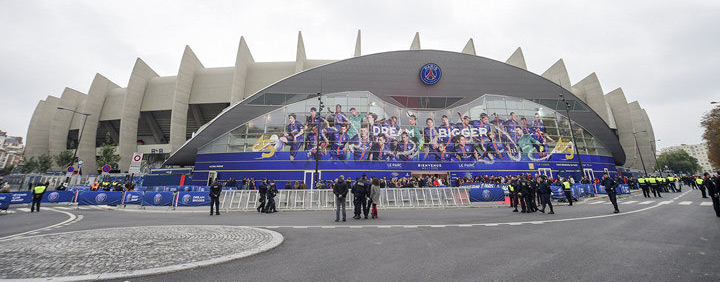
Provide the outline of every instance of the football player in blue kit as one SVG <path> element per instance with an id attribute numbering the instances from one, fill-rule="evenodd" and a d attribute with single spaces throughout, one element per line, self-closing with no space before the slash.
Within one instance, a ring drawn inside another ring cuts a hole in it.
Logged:
<path id="1" fill-rule="evenodd" d="M 460 161 L 474 161 L 479 159 L 478 153 L 475 149 L 475 147 L 471 145 L 466 143 L 467 139 L 464 135 L 459 135 L 457 138 L 458 142 L 455 147 L 454 151 L 455 151 L 456 158 Z"/>
<path id="2" fill-rule="evenodd" d="M 301 147 L 304 142 L 303 137 L 304 131 L 303 126 L 300 122 L 296 120 L 296 114 L 292 113 L 288 115 L 289 123 L 286 128 L 286 132 L 280 140 L 285 144 L 291 146 L 290 155 L 289 160 L 294 160 L 296 156 L 298 151 Z"/>
<path id="3" fill-rule="evenodd" d="M 425 127 L 424 131 L 424 135 L 426 139 L 426 143 L 429 144 L 427 152 L 425 156 L 425 160 L 429 156 L 431 156 L 431 160 L 437 159 L 439 143 L 442 143 L 439 138 L 439 134 L 437 128 L 434 127 L 434 120 L 431 118 L 427 118 L 426 123 L 427 127 Z"/>
<path id="4" fill-rule="evenodd" d="M 449 119 L 446 115 L 442 115 L 442 125 L 439 127 L 437 129 L 439 133 L 439 142 L 444 143 L 448 151 L 453 151 L 453 134 L 454 126 L 449 123 Z"/>
<path id="5" fill-rule="evenodd" d="M 382 160 L 386 161 L 392 159 L 392 153 L 389 148 L 389 146 L 386 142 L 386 135 L 382 133 L 376 137 L 376 141 L 373 144 L 370 151 L 371 153 L 369 159 L 372 160 Z"/>
<path id="6" fill-rule="evenodd" d="M 332 127 L 327 129 L 327 131 L 333 138 L 331 145 L 331 149 L 330 156 L 335 159 L 342 160 L 347 160 L 347 145 L 350 140 L 349 136 L 347 133 L 347 124 L 342 124 L 339 131 L 337 131 Z"/>
<path id="7" fill-rule="evenodd" d="M 547 154 L 548 150 L 548 143 L 554 141 L 547 133 L 547 131 L 539 113 L 535 113 L 535 119 L 532 124 L 532 137 L 534 138 L 542 144 L 544 150 L 537 150 L 540 152 L 540 156 L 543 157 Z"/>
<path id="8" fill-rule="evenodd" d="M 349 143 L 348 148 L 353 154 L 355 160 L 367 160 L 370 154 L 370 151 L 373 143 L 373 139 L 370 135 L 367 125 L 363 125 L 360 130 L 360 134 L 351 139 Z"/>
<path id="9" fill-rule="evenodd" d="M 409 135 L 406 131 L 401 134 L 401 141 L 398 145 L 398 150 L 397 157 L 402 161 L 407 161 L 414 160 L 419 153 L 416 147 L 416 144 L 409 140 Z"/>

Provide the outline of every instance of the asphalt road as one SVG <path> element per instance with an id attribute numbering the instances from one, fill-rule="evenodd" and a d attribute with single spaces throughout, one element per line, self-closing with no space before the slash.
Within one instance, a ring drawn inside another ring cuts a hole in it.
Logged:
<path id="1" fill-rule="evenodd" d="M 663 199 L 646 199 L 639 195 L 621 199 L 620 214 L 614 215 L 606 197 L 569 207 L 565 205 L 557 206 L 555 215 L 512 213 L 510 208 L 492 207 L 434 210 L 380 210 L 380 220 L 354 220 L 349 210 L 348 222 L 334 223 L 334 211 L 283 212 L 272 214 L 244 213 L 226 213 L 220 216 L 212 216 L 202 213 L 116 211 L 90 209 L 68 210 L 74 214 L 82 216 L 80 220 L 40 234 L 57 232 L 129 226 L 196 224 L 257 226 L 277 231 L 286 238 L 278 248 L 254 256 L 212 266 L 159 275 L 119 280 L 124 281 L 387 281 L 502 281 L 517 280 L 540 281 L 720 281 L 720 271 L 715 265 L 720 259 L 720 219 L 714 215 L 708 199 L 700 199 L 699 190 L 678 194 L 665 194 Z M 67 215 L 44 211 L 40 214 L 23 212 L 0 216 L 0 237 L 18 233 L 67 220 Z"/>

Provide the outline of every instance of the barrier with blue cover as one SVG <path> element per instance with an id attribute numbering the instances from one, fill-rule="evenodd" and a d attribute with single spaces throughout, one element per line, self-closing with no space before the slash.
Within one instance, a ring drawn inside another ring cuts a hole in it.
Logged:
<path id="1" fill-rule="evenodd" d="M 125 192 L 125 193 L 122 200 L 122 204 L 126 205 L 131 204 L 140 205 L 143 203 L 144 193 L 140 191 L 131 191 L 129 192 Z"/>
<path id="2" fill-rule="evenodd" d="M 67 187 L 66 191 L 89 191 L 91 190 L 91 186 L 69 186 L 71 187 Z"/>
<path id="3" fill-rule="evenodd" d="M 629 194 L 631 193 L 628 185 L 626 184 L 620 184 L 616 190 L 618 194 Z M 597 193 L 600 194 L 607 194 L 606 189 L 605 191 L 605 186 L 599 185 L 597 185 Z"/>
<path id="4" fill-rule="evenodd" d="M 460 186 L 468 189 L 469 197 L 471 202 L 481 202 L 500 201 L 504 201 L 506 194 L 502 186 L 498 184 L 488 183 L 468 183 Z"/>
<path id="5" fill-rule="evenodd" d="M 32 192 L 28 191 L 23 191 L 21 192 L 12 192 L 11 195 L 11 204 L 19 204 L 30 203 L 32 200 Z"/>
<path id="6" fill-rule="evenodd" d="M 45 192 L 41 201 L 41 202 L 48 203 L 74 202 L 73 201 L 75 197 L 76 193 L 77 192 L 69 191 L 49 191 Z"/>
<path id="7" fill-rule="evenodd" d="M 206 206 L 210 205 L 210 198 L 208 192 L 177 192 L 175 199 L 174 207 L 181 206 Z"/>
<path id="8" fill-rule="evenodd" d="M 173 192 L 145 192 L 143 197 L 142 206 L 170 206 L 173 204 L 174 196 Z"/>
<path id="9" fill-rule="evenodd" d="M 78 205 L 116 205 L 121 204 L 123 196 L 123 192 L 117 191 L 83 191 L 79 193 L 77 199 Z"/>
<path id="10" fill-rule="evenodd" d="M 10 193 L 4 193 L 0 194 L 0 210 L 6 210 L 9 208 L 12 197 L 12 194 Z"/>

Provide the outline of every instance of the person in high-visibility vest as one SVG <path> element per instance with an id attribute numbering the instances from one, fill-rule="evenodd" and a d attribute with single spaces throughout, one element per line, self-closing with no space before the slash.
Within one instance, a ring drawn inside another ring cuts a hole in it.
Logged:
<path id="1" fill-rule="evenodd" d="M 570 206 L 574 205 L 571 203 L 573 202 L 572 193 L 571 184 L 568 178 L 564 178 L 562 182 L 562 184 L 563 190 L 567 199 L 569 203 L 569 207 Z"/>
<path id="2" fill-rule="evenodd" d="M 517 176 L 512 176 L 511 181 L 509 185 L 509 192 L 511 208 L 514 208 L 513 212 L 518 212 L 517 205 L 518 207 L 518 196 L 519 182 Z"/>
<path id="3" fill-rule="evenodd" d="M 638 183 L 641 189 L 642 189 L 643 195 L 646 198 L 650 198 L 650 194 L 648 184 L 646 181 L 646 178 L 642 177 L 639 177 L 638 179 Z"/>
<path id="4" fill-rule="evenodd" d="M 704 179 L 699 177 L 697 177 L 696 180 L 695 180 L 698 187 L 701 191 L 702 195 L 702 198 L 708 198 L 706 193 L 706 189 L 704 183 Z"/>
<path id="5" fill-rule="evenodd" d="M 31 207 L 31 212 L 34 212 L 35 210 L 40 211 L 40 204 L 44 193 L 49 185 L 49 182 L 45 182 L 44 184 L 39 184 L 34 187 L 32 192 L 33 194 L 32 202 Z"/>
<path id="6" fill-rule="evenodd" d="M 671 175 L 667 177 L 667 182 L 670 189 L 675 193 L 679 192 L 678 191 L 675 182 L 675 177 L 674 177 Z"/>
<path id="7" fill-rule="evenodd" d="M 658 178 L 651 176 L 648 178 L 649 184 L 650 182 L 650 187 L 652 191 L 654 197 L 662 197 L 660 193 Z"/>

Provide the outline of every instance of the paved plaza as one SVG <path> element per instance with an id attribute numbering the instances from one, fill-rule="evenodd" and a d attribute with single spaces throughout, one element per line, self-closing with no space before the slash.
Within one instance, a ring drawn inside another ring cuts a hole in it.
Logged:
<path id="1" fill-rule="evenodd" d="M 136 208 L 116 209 L 56 205 L 37 213 L 29 213 L 22 207 L 12 207 L 9 214 L 0 216 L 0 253 L 3 259 L 2 279 L 75 276 L 88 280 L 117 277 L 117 281 L 337 281 L 503 281 L 516 280 L 539 281 L 718 281 L 720 272 L 708 263 L 719 259 L 720 223 L 712 211 L 709 199 L 702 199 L 698 190 L 681 193 L 665 193 L 663 198 L 645 198 L 636 194 L 619 199 L 621 213 L 613 214 L 606 196 L 599 196 L 571 207 L 561 203 L 555 207 L 556 215 L 515 213 L 499 204 L 476 205 L 466 208 L 380 210 L 380 219 L 363 219 L 334 223 L 334 211 L 282 211 L 278 213 L 232 212 L 214 216 L 185 210 L 145 211 Z M 159 274 L 142 270 L 163 269 Z M 238 258 L 249 252 L 255 255 Z"/>

